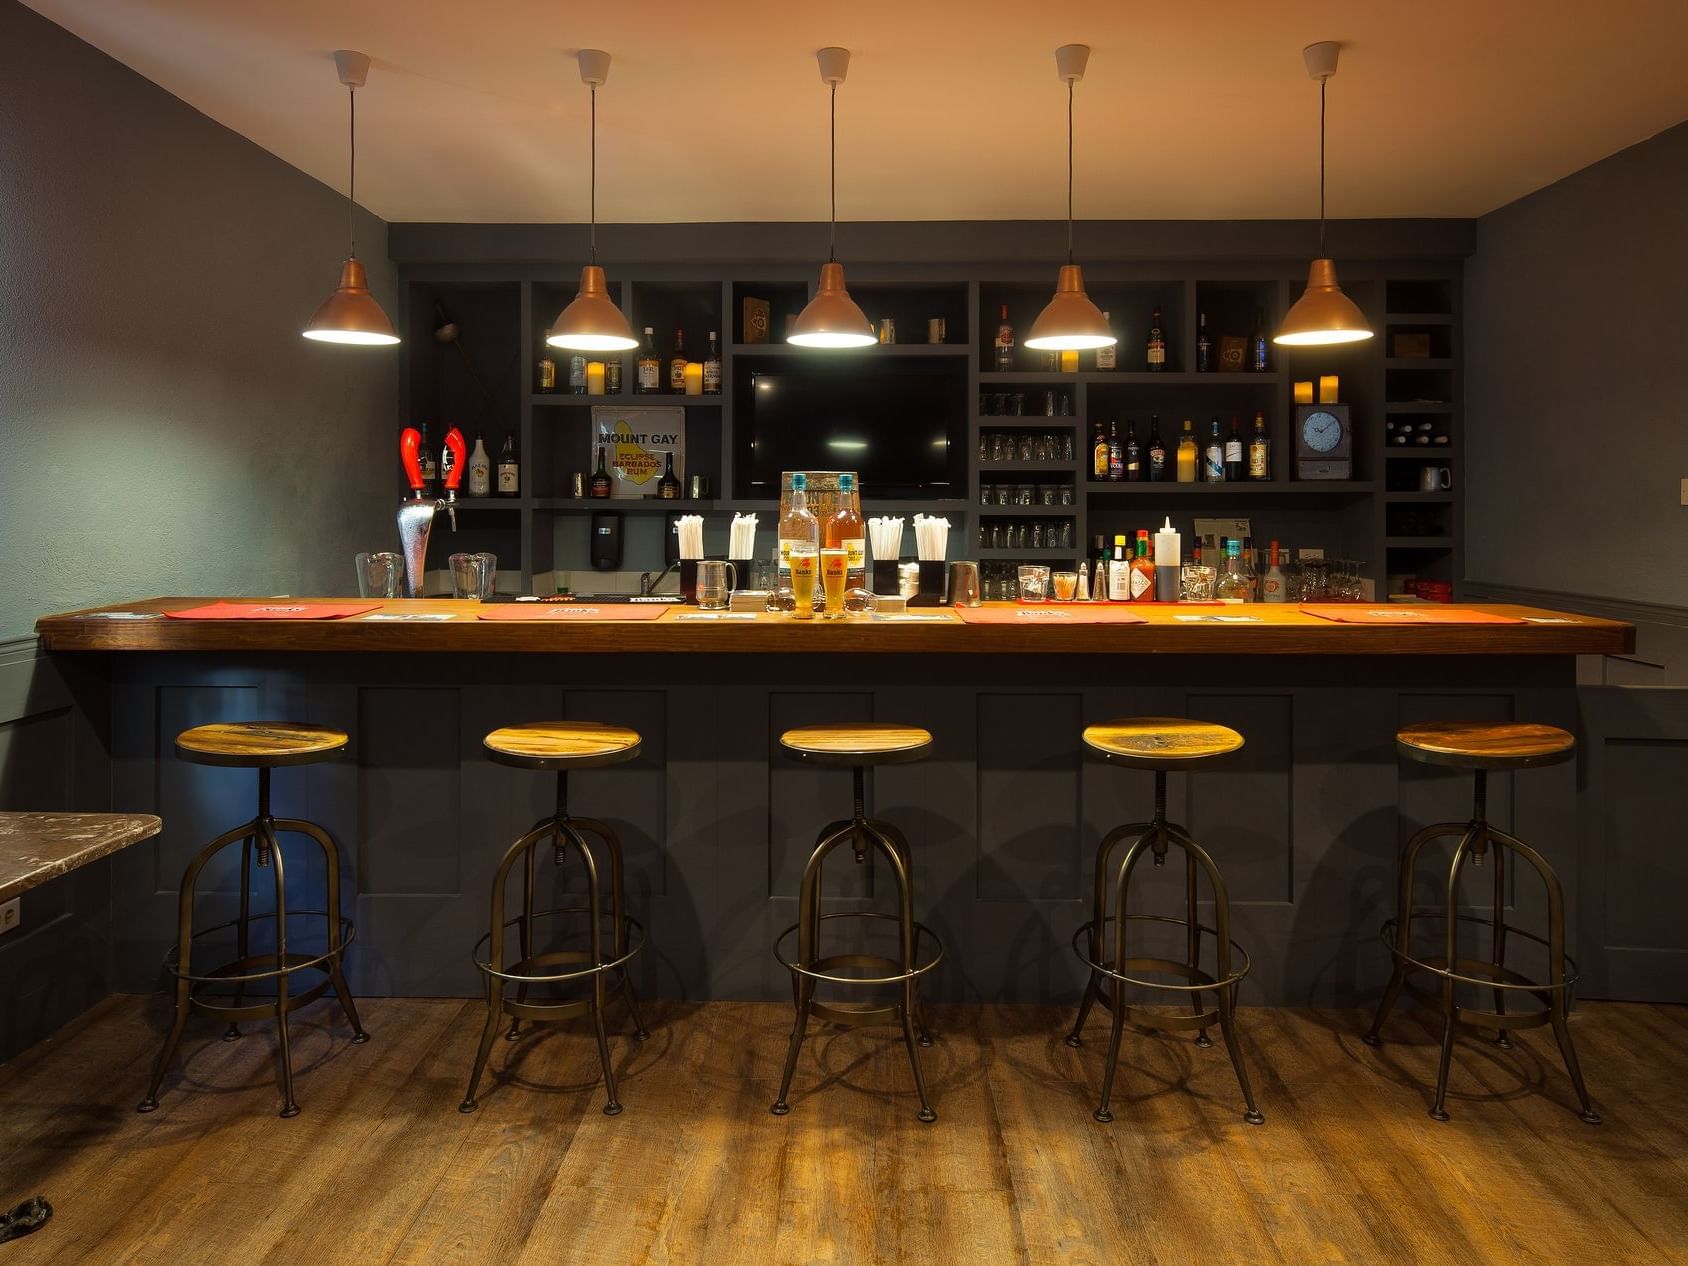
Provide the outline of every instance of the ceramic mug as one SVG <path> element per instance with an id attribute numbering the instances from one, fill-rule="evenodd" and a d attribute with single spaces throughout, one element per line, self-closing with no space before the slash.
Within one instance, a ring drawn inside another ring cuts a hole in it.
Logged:
<path id="1" fill-rule="evenodd" d="M 1443 491 L 1451 488 L 1451 471 L 1449 467 L 1440 467 L 1426 466 L 1420 469 L 1419 482 L 1419 490 L 1425 492 Z"/>

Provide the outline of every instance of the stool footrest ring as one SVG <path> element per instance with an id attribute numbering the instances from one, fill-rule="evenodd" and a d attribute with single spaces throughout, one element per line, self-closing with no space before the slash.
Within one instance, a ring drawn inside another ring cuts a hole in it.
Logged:
<path id="1" fill-rule="evenodd" d="M 774 951 L 776 959 L 796 976 L 847 986 L 882 986 L 899 985 L 928 973 L 942 961 L 944 950 L 942 943 L 926 925 L 917 922 L 912 925 L 915 963 L 906 969 L 897 961 L 881 955 L 854 953 L 820 956 L 807 965 L 795 961 L 784 948 L 788 939 L 800 931 L 801 924 L 791 925 L 777 938 Z M 871 911 L 845 911 L 821 914 L 821 922 L 838 919 L 871 919 L 901 924 L 900 916 Z M 851 967 L 885 972 L 877 976 L 846 975 L 830 969 Z M 935 950 L 929 958 L 921 959 L 922 938 L 930 941 Z"/>
<path id="2" fill-rule="evenodd" d="M 559 983 L 588 978 L 622 968 L 642 950 L 645 940 L 645 929 L 632 915 L 623 915 L 618 931 L 628 948 L 614 957 L 593 963 L 589 952 L 580 950 L 556 951 L 519 960 L 509 968 L 495 967 L 480 956 L 491 940 L 490 931 L 478 940 L 471 954 L 476 966 L 484 975 L 521 984 Z M 533 921 L 592 913 L 589 906 L 550 909 L 533 913 Z M 574 971 L 539 974 L 521 972 L 519 968 L 565 964 L 571 962 L 586 964 Z M 505 930 L 519 926 L 523 916 L 518 916 L 503 923 Z"/>
<path id="3" fill-rule="evenodd" d="M 203 973 L 181 970 L 178 962 L 181 945 L 172 946 L 163 966 L 176 978 L 197 985 L 217 983 L 244 985 L 277 978 L 303 970 L 320 969 L 331 960 L 341 956 L 355 938 L 355 925 L 343 915 L 340 919 L 340 944 L 319 954 L 309 955 L 290 953 L 284 956 L 284 962 L 270 970 L 237 974 L 235 968 L 277 961 L 275 953 L 248 956 Z M 192 941 L 212 933 L 240 925 L 238 918 L 193 933 Z M 327 912 L 319 910 L 299 910 L 286 913 L 288 921 L 298 917 L 315 917 L 327 921 Z M 249 915 L 248 925 L 277 919 L 274 912 Z"/>
<path id="4" fill-rule="evenodd" d="M 1524 976 L 1516 971 L 1484 960 L 1457 958 L 1453 968 L 1448 967 L 1445 955 L 1420 957 L 1400 949 L 1394 942 L 1399 919 L 1391 918 L 1382 925 L 1380 936 L 1394 958 L 1412 970 L 1424 971 L 1462 984 L 1532 993 L 1542 993 L 1571 989 L 1579 978 L 1579 970 L 1575 960 L 1568 954 L 1561 953 L 1566 969 L 1564 980 L 1557 982 L 1540 982 Z M 1550 949 L 1551 941 L 1526 929 L 1503 924 L 1502 929 L 1508 938 L 1519 937 Z M 1413 911 L 1410 916 L 1414 922 L 1435 920 L 1445 923 L 1449 917 L 1445 910 Z M 1482 915 L 1455 915 L 1456 921 L 1476 924 L 1485 929 L 1493 928 L 1491 920 Z"/>
<path id="5" fill-rule="evenodd" d="M 1176 960 L 1147 957 L 1127 958 L 1122 967 L 1118 962 L 1104 963 L 1092 958 L 1089 948 L 1091 934 L 1096 925 L 1093 920 L 1080 926 L 1073 935 L 1072 945 L 1078 957 L 1093 971 L 1122 984 L 1177 993 L 1196 994 L 1232 987 L 1249 974 L 1252 964 L 1246 950 L 1233 938 L 1229 947 L 1240 960 L 1224 978 L 1218 978 L 1193 965 Z M 1162 915 L 1127 915 L 1127 922 L 1152 922 L 1188 928 L 1188 920 Z M 1191 984 L 1147 979 L 1127 974 L 1127 971 L 1151 970 L 1184 976 Z M 1205 935 L 1218 937 L 1214 929 L 1198 923 L 1197 929 Z M 1104 919 L 1104 926 L 1117 921 L 1112 915 Z M 1208 1027 L 1203 1025 L 1190 1024 L 1171 1027 Z"/>

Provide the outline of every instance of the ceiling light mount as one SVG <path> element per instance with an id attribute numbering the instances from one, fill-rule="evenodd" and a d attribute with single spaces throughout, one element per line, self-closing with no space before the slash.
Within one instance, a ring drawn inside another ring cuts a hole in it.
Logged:
<path id="1" fill-rule="evenodd" d="M 334 56 L 339 82 L 350 89 L 362 88 L 366 85 L 372 59 L 366 54 L 350 50 L 336 50 Z"/>
<path id="2" fill-rule="evenodd" d="M 1302 50 L 1305 65 L 1310 78 L 1322 83 L 1334 76 L 1337 71 L 1341 47 L 1341 43 L 1334 41 L 1324 41 L 1310 44 Z"/>
<path id="3" fill-rule="evenodd" d="M 1081 81 L 1086 71 L 1091 50 L 1088 45 L 1078 44 L 1062 45 L 1055 50 L 1058 78 L 1064 82 L 1071 84 Z"/>
<path id="4" fill-rule="evenodd" d="M 835 88 L 844 83 L 847 77 L 851 55 L 848 49 L 834 46 L 830 46 L 817 51 L 817 60 L 822 81 L 829 86 Z"/>
<path id="5" fill-rule="evenodd" d="M 580 77 L 583 83 L 594 89 L 603 86 L 607 81 L 611 60 L 610 53 L 596 49 L 581 49 L 576 54 Z"/>

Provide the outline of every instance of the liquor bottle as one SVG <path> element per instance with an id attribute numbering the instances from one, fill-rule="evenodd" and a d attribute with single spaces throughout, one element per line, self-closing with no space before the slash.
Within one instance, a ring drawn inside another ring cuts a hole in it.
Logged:
<path id="1" fill-rule="evenodd" d="M 1108 478 L 1112 481 L 1122 481 L 1125 476 L 1125 464 L 1124 451 L 1117 435 L 1117 423 L 1109 421 L 1108 459 L 1109 467 Z"/>
<path id="2" fill-rule="evenodd" d="M 666 455 L 665 471 L 658 481 L 658 499 L 680 499 L 681 484 L 674 471 L 673 454 L 671 449 Z"/>
<path id="3" fill-rule="evenodd" d="M 839 509 L 828 518 L 824 526 L 824 544 L 827 549 L 845 549 L 847 571 L 846 588 L 864 588 L 866 583 L 865 554 L 865 525 L 857 508 L 853 473 L 845 472 L 839 475 Z"/>
<path id="4" fill-rule="evenodd" d="M 818 521 L 808 509 L 806 502 L 807 474 L 800 471 L 792 473 L 792 489 L 787 509 L 780 519 L 777 550 L 778 587 L 783 590 L 792 589 L 792 583 L 790 558 L 792 553 L 818 553 L 820 537 Z M 798 618 L 809 618 L 801 611 L 797 611 Z"/>
<path id="5" fill-rule="evenodd" d="M 1122 533 L 1114 536 L 1113 553 L 1108 565 L 1107 578 L 1108 600 L 1118 602 L 1130 601 L 1130 576 L 1131 564 L 1127 555 L 1126 538 Z"/>
<path id="6" fill-rule="evenodd" d="M 1127 481 L 1138 482 L 1143 480 L 1142 452 L 1135 434 L 1135 423 L 1128 419 L 1128 439 L 1124 449 L 1125 477 Z"/>
<path id="7" fill-rule="evenodd" d="M 1007 304 L 1002 304 L 999 310 L 999 324 L 994 346 L 994 367 L 997 372 L 1011 372 L 1014 366 L 1015 337 L 1013 327 L 1009 321 Z"/>
<path id="8" fill-rule="evenodd" d="M 473 497 L 486 497 L 490 495 L 491 487 L 491 460 L 485 449 L 482 438 L 478 433 L 475 445 L 470 455 L 468 465 L 468 496 Z"/>
<path id="9" fill-rule="evenodd" d="M 669 374 L 668 387 L 670 394 L 685 395 L 686 386 L 685 382 L 687 363 L 683 348 L 684 329 L 677 329 L 675 333 L 674 353 L 669 362 Z"/>
<path id="10" fill-rule="evenodd" d="M 708 353 L 703 365 L 702 378 L 702 389 L 704 394 L 721 394 L 721 364 L 719 352 L 718 332 L 712 329 L 709 333 Z"/>
<path id="11" fill-rule="evenodd" d="M 1248 449 L 1248 478 L 1253 481 L 1266 481 L 1271 479 L 1270 439 L 1267 433 L 1262 411 L 1257 411 L 1254 422 L 1253 433 Z"/>
<path id="12" fill-rule="evenodd" d="M 1185 418 L 1176 454 L 1176 483 L 1196 483 L 1199 460 L 1197 445 L 1191 420 Z"/>
<path id="13" fill-rule="evenodd" d="M 1196 346 L 1196 373 L 1206 373 L 1212 371 L 1212 345 L 1207 332 L 1206 313 L 1199 314 L 1199 325 L 1198 338 Z"/>
<path id="14" fill-rule="evenodd" d="M 636 371 L 635 394 L 648 394 L 659 393 L 661 389 L 661 362 L 655 347 L 653 328 L 648 326 L 643 329 L 644 341 L 639 353 Z"/>
<path id="15" fill-rule="evenodd" d="M 1257 308 L 1254 334 L 1251 341 L 1251 351 L 1250 368 L 1252 372 L 1267 372 L 1269 367 L 1268 350 L 1268 341 L 1264 325 L 1264 310 Z"/>
<path id="16" fill-rule="evenodd" d="M 1220 435 L 1220 424 L 1217 417 L 1212 417 L 1210 436 L 1203 453 L 1203 482 L 1223 482 L 1225 478 L 1224 451 Z"/>
<path id="17" fill-rule="evenodd" d="M 540 394 L 548 394 L 556 392 L 556 361 L 548 355 L 539 359 L 537 363 L 537 374 L 536 391 Z"/>
<path id="18" fill-rule="evenodd" d="M 1151 415 L 1151 426 L 1147 456 L 1147 477 L 1150 482 L 1164 482 L 1168 476 L 1168 455 L 1159 433 L 1158 415 Z"/>
<path id="19" fill-rule="evenodd" d="M 518 458 L 514 433 L 508 433 L 502 449 L 496 471 L 496 491 L 498 496 L 517 497 L 520 491 L 520 478 Z"/>
<path id="20" fill-rule="evenodd" d="M 1149 372 L 1163 372 L 1166 368 L 1166 343 L 1162 325 L 1162 313 L 1158 306 L 1154 309 L 1146 346 L 1146 354 L 1147 368 Z"/>
<path id="21" fill-rule="evenodd" d="M 1099 371 L 1112 371 L 1116 369 L 1117 359 L 1117 344 L 1110 344 L 1096 350 L 1095 369 Z M 1103 311 L 1104 322 L 1111 330 L 1111 321 L 1109 311 Z"/>
<path id="22" fill-rule="evenodd" d="M 1093 480 L 1104 481 L 1110 478 L 1110 450 L 1102 421 L 1098 420 L 1095 424 L 1095 441 L 1093 447 Z"/>
<path id="23" fill-rule="evenodd" d="M 1155 565 L 1150 556 L 1149 531 L 1141 529 L 1136 532 L 1136 555 L 1132 562 L 1129 580 L 1129 600 L 1140 602 L 1155 601 Z"/>
<path id="24" fill-rule="evenodd" d="M 1245 602 L 1252 600 L 1252 587 L 1243 570 L 1240 552 L 1241 542 L 1233 537 L 1225 542 L 1225 567 L 1216 584 L 1216 596 L 1220 601 Z"/>
<path id="25" fill-rule="evenodd" d="M 1284 603 L 1286 599 L 1286 578 L 1281 566 L 1279 542 L 1275 540 L 1270 542 L 1268 567 L 1262 583 L 1262 601 L 1269 603 Z"/>
<path id="26" fill-rule="evenodd" d="M 1239 432 L 1237 415 L 1233 415 L 1229 434 L 1224 445 L 1224 472 L 1226 481 L 1241 481 L 1244 476 L 1244 444 Z"/>
<path id="27" fill-rule="evenodd" d="M 422 482 L 421 495 L 425 498 L 433 498 L 437 496 L 439 475 L 437 458 L 429 443 L 428 427 L 425 422 L 421 428 L 421 440 L 419 452 L 419 465 Z"/>
<path id="28" fill-rule="evenodd" d="M 586 395 L 588 390 L 587 377 L 587 357 L 577 354 L 570 357 L 569 366 L 569 387 L 570 393 L 578 395 Z"/>
<path id="29" fill-rule="evenodd" d="M 622 390 L 622 359 L 619 354 L 607 359 L 605 363 L 605 393 L 611 395 L 619 395 Z"/>
<path id="30" fill-rule="evenodd" d="M 1251 537 L 1242 537 L 1241 557 L 1243 572 L 1249 584 L 1249 601 L 1259 601 L 1260 571 L 1256 562 L 1256 556 Z"/>
<path id="31" fill-rule="evenodd" d="M 611 496 L 612 482 L 606 466 L 604 446 L 600 445 L 597 451 L 597 464 L 590 481 L 589 494 L 590 498 L 607 498 Z"/>

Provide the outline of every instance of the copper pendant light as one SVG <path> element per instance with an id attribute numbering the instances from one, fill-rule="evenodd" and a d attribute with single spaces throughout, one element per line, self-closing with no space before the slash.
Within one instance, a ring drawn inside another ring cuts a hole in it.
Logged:
<path id="1" fill-rule="evenodd" d="M 1060 269 L 1055 295 L 1035 320 L 1024 342 L 1025 347 L 1040 350 L 1084 350 L 1113 346 L 1117 341 L 1103 314 L 1086 294 L 1080 266 L 1073 262 L 1073 104 L 1074 86 L 1084 75 L 1090 50 L 1088 46 L 1075 44 L 1059 47 L 1055 53 L 1059 78 L 1067 84 L 1068 97 L 1067 262 Z"/>
<path id="2" fill-rule="evenodd" d="M 596 264 L 596 90 L 606 81 L 610 63 L 610 55 L 602 50 L 582 49 L 577 55 L 581 79 L 591 91 L 590 228 L 590 263 L 582 269 L 577 296 L 559 314 L 545 339 L 550 346 L 577 351 L 623 351 L 639 346 L 628 321 L 609 295 L 603 269 Z"/>
<path id="3" fill-rule="evenodd" d="M 788 342 L 799 346 L 830 349 L 863 347 L 876 344 L 878 340 L 872 324 L 847 292 L 843 267 L 836 259 L 836 89 L 846 78 L 850 55 L 847 49 L 830 47 L 819 50 L 817 57 L 823 81 L 829 86 L 831 94 L 831 196 L 829 261 L 822 267 L 817 292 L 798 316 L 787 336 Z"/>
<path id="4" fill-rule="evenodd" d="M 1320 192 L 1319 257 L 1311 263 L 1305 293 L 1289 310 L 1272 341 L 1283 346 L 1317 346 L 1359 342 L 1374 336 L 1361 310 L 1340 290 L 1334 261 L 1325 254 L 1325 105 L 1326 85 L 1337 69 L 1340 44 L 1328 41 L 1309 45 L 1302 51 L 1308 74 L 1320 84 Z"/>
<path id="5" fill-rule="evenodd" d="M 339 80 L 348 90 L 350 133 L 348 203 L 350 224 L 348 257 L 343 264 L 338 287 L 319 308 L 303 332 L 304 337 L 315 341 L 355 345 L 392 345 L 400 342 L 389 319 L 369 291 L 365 269 L 355 256 L 355 91 L 366 83 L 370 62 L 368 55 L 348 50 L 339 50 L 334 54 Z"/>

